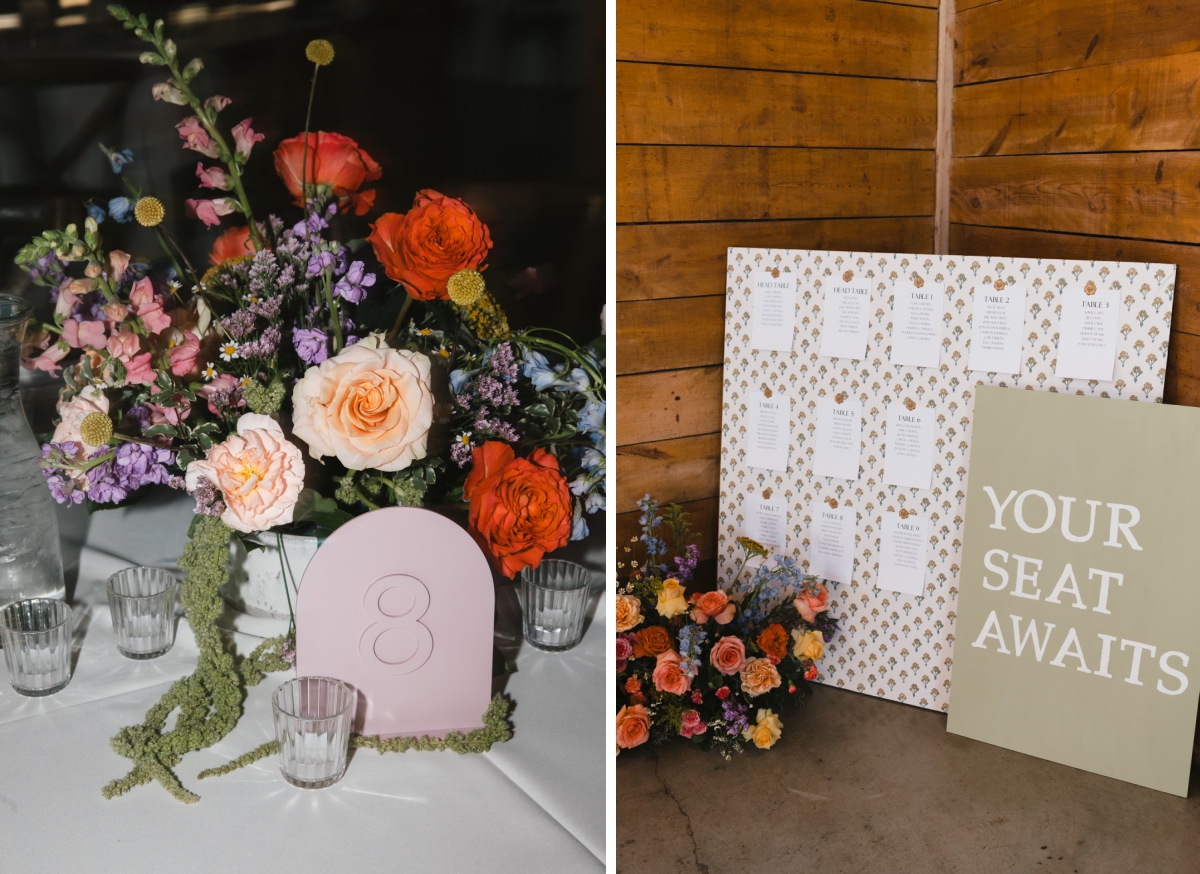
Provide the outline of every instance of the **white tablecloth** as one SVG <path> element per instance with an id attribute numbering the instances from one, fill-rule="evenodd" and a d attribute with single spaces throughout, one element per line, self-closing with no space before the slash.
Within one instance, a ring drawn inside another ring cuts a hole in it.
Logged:
<path id="1" fill-rule="evenodd" d="M 103 784 L 126 773 L 131 763 L 110 750 L 109 739 L 120 727 L 138 723 L 174 680 L 194 670 L 198 650 L 186 621 L 181 619 L 174 648 L 162 658 L 144 662 L 127 660 L 116 651 L 102 581 L 115 570 L 133 564 L 173 566 L 186 537 L 190 503 L 156 495 L 136 507 L 88 516 L 76 508 L 61 517 L 69 597 L 76 610 L 76 666 L 69 687 L 49 698 L 26 698 L 0 683 L 0 870 L 26 873 L 267 872 L 428 871 L 463 872 L 591 872 L 603 870 L 605 823 L 605 687 L 603 610 L 597 610 L 579 647 L 562 654 L 541 653 L 520 641 L 516 589 L 508 584 L 497 588 L 497 644 L 517 670 L 495 684 L 514 698 L 514 737 L 486 754 L 353 752 L 344 779 L 326 790 L 300 790 L 283 781 L 273 756 L 228 775 L 196 781 L 198 771 L 222 764 L 273 738 L 270 693 L 286 675 L 274 674 L 248 692 L 244 715 L 236 729 L 215 747 L 187 755 L 175 772 L 202 800 L 186 806 L 152 783 L 108 802 L 99 793 Z M 598 570 L 603 560 L 602 533 L 578 559 Z M 246 634 L 231 634 L 239 652 L 248 652 L 258 641 Z"/>

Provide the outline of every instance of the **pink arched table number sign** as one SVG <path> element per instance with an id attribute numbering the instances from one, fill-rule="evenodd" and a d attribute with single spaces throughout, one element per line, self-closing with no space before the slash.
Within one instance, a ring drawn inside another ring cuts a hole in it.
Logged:
<path id="1" fill-rule="evenodd" d="M 494 600 L 492 577 L 486 558 L 471 537 L 453 521 L 425 509 L 392 507 L 369 512 L 341 526 L 321 545 L 302 577 L 296 609 L 298 675 L 334 677 L 354 687 L 359 694 L 354 731 L 384 737 L 427 734 L 438 736 L 452 730 L 465 732 L 483 726 L 482 718 L 491 698 Z"/>

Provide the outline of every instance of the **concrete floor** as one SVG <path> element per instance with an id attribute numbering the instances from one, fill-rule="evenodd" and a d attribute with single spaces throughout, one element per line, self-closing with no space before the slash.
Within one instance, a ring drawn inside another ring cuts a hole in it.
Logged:
<path id="1" fill-rule="evenodd" d="M 684 872 L 754 874 L 869 872 L 932 874 L 939 872 L 1076 872 L 1080 874 L 1200 872 L 1200 771 L 1194 769 L 1190 796 L 1182 799 L 948 734 L 944 715 L 819 685 L 801 710 L 785 715 L 784 737 L 770 753 L 752 748 L 728 763 L 685 742 L 621 753 L 617 762 L 617 863 L 620 874 Z"/>

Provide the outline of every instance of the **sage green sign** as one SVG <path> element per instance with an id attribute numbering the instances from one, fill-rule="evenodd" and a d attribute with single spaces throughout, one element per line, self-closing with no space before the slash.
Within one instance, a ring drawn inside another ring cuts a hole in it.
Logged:
<path id="1" fill-rule="evenodd" d="M 1200 409 L 981 386 L 976 394 L 948 728 L 953 733 L 1180 796 L 1186 796 L 1200 682 Z"/>

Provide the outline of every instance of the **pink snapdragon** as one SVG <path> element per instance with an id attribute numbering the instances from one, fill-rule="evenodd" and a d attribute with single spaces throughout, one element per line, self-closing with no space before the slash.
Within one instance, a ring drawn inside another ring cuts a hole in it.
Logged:
<path id="1" fill-rule="evenodd" d="M 221 415 L 222 411 L 213 403 L 214 397 L 221 396 L 228 398 L 237 397 L 237 401 L 230 406 L 243 407 L 245 402 L 240 395 L 240 381 L 231 374 L 223 373 L 213 378 L 211 382 L 198 390 L 197 394 L 206 399 L 210 411 L 215 415 Z"/>
<path id="2" fill-rule="evenodd" d="M 206 109 L 213 110 L 218 113 L 231 103 L 230 99 L 221 95 L 214 95 L 205 100 L 203 105 Z"/>
<path id="3" fill-rule="evenodd" d="M 193 369 L 199 350 L 199 337 L 190 331 L 182 331 L 182 341 L 171 347 L 169 354 L 171 362 L 171 373 L 176 376 L 181 376 Z"/>
<path id="4" fill-rule="evenodd" d="M 170 319 L 165 313 L 161 301 L 154 292 L 152 283 L 149 278 L 144 278 L 135 282 L 130 294 L 130 302 L 148 330 L 152 334 L 157 334 L 171 326 Z"/>
<path id="5" fill-rule="evenodd" d="M 200 179 L 200 187 L 211 189 L 229 190 L 233 187 L 231 177 L 222 169 L 218 167 L 204 168 L 202 163 L 198 162 L 196 168 L 196 176 Z"/>
<path id="6" fill-rule="evenodd" d="M 75 319 L 69 319 L 63 323 L 62 339 L 72 348 L 86 348 L 101 349 L 105 348 L 107 341 L 104 321 L 82 321 Z"/>
<path id="7" fill-rule="evenodd" d="M 156 374 L 152 364 L 152 355 L 149 351 L 136 356 L 126 364 L 126 380 L 128 384 L 154 385 L 156 381 Z"/>
<path id="8" fill-rule="evenodd" d="M 114 323 L 119 323 L 124 321 L 129 312 L 129 308 L 123 304 L 118 302 L 113 302 L 103 306 L 102 310 L 107 320 Z"/>
<path id="9" fill-rule="evenodd" d="M 21 359 L 21 365 L 30 370 L 41 370 L 55 377 L 62 368 L 57 362 L 61 361 L 69 352 L 69 346 L 65 343 L 60 341 L 53 344 L 39 356 Z"/>
<path id="10" fill-rule="evenodd" d="M 108 279 L 115 287 L 120 282 L 131 261 L 131 256 L 120 250 L 110 250 L 108 261 L 109 271 Z"/>
<path id="11" fill-rule="evenodd" d="M 193 218 L 198 218 L 210 227 L 220 224 L 220 216 L 227 215 L 235 211 L 237 202 L 232 198 L 216 198 L 211 200 L 203 200 L 189 199 L 185 201 L 187 216 Z"/>
<path id="12" fill-rule="evenodd" d="M 231 131 L 235 142 L 236 153 L 243 162 L 247 160 L 254 144 L 265 139 L 265 135 L 256 132 L 251 128 L 252 118 L 247 118 L 233 127 Z"/>
<path id="13" fill-rule="evenodd" d="M 190 116 L 175 126 L 181 137 L 185 142 L 183 147 L 203 154 L 210 158 L 217 158 L 219 154 L 219 147 L 209 136 L 207 132 L 202 126 L 197 116 Z"/>
<path id="14" fill-rule="evenodd" d="M 155 84 L 152 88 L 153 99 L 159 102 L 159 100 L 177 105 L 186 105 L 188 101 L 184 94 L 178 89 L 168 83 L 164 82 Z"/>

